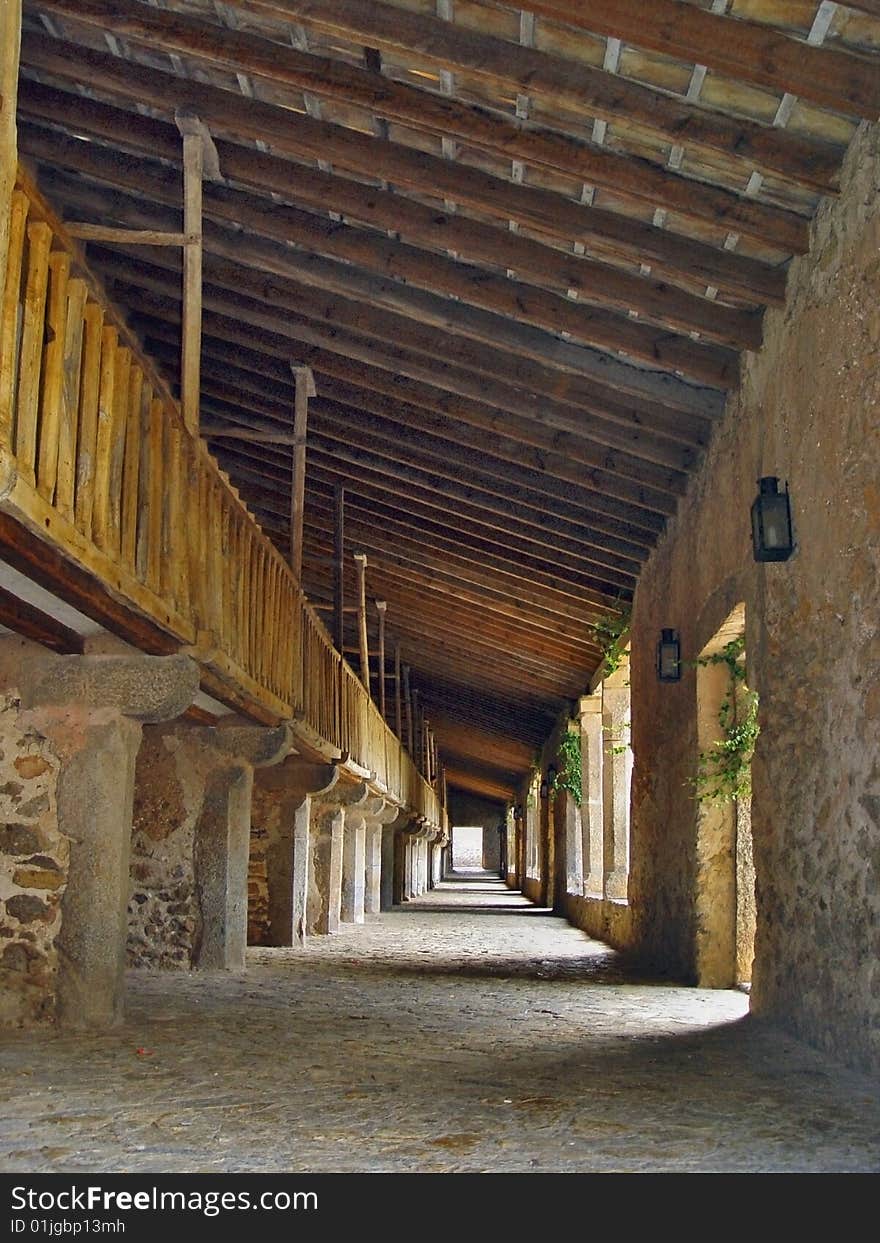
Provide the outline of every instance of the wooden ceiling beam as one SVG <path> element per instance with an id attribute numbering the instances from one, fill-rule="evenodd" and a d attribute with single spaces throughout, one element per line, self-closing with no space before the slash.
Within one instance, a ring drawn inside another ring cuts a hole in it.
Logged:
<path id="1" fill-rule="evenodd" d="M 564 510 L 559 504 L 550 514 L 547 504 L 538 495 L 519 485 L 503 484 L 485 474 L 472 478 L 449 462 L 408 453 L 405 461 L 392 460 L 384 443 L 377 445 L 366 436 L 359 436 L 357 445 L 351 443 L 348 428 L 341 435 L 329 427 L 322 432 L 313 432 L 310 439 L 311 448 L 327 457 L 345 465 L 346 473 L 352 474 L 351 467 L 370 469 L 407 483 L 411 480 L 434 489 L 441 495 L 476 503 L 519 516 L 523 515 L 549 530 L 556 529 L 582 542 L 600 541 L 607 535 L 616 540 L 623 539 L 631 546 L 640 543 L 646 555 L 655 538 L 642 521 L 643 511 L 639 511 L 639 525 L 607 516 L 597 502 L 605 502 L 610 498 L 595 498 L 592 508 L 569 506 Z M 226 414 L 214 402 L 204 403 L 205 413 L 217 418 Z M 230 442 L 226 452 L 238 451 Z"/>
<path id="2" fill-rule="evenodd" d="M 593 439 L 663 465 L 688 470 L 695 464 L 698 451 L 707 446 L 712 420 L 642 405 L 635 399 L 626 399 L 609 414 L 605 396 L 597 397 L 591 405 L 603 415 L 593 417 L 592 410 L 581 407 L 576 412 L 550 400 L 532 406 L 528 415 L 518 415 L 494 402 L 474 400 L 446 392 L 434 386 L 327 351 L 310 350 L 310 355 L 317 370 L 325 377 L 324 383 L 338 381 L 364 394 L 373 393 L 397 401 L 402 401 L 424 412 L 457 419 L 528 443 L 545 445 L 544 437 L 552 437 L 553 447 L 579 461 L 578 441 Z M 257 348 L 260 341 L 267 341 L 264 333 L 244 337 L 254 349 L 226 352 L 227 359 L 241 360 L 242 367 L 262 374 L 270 373 L 280 379 L 284 364 Z M 651 431 L 634 443 L 625 430 L 632 430 L 633 418 Z"/>
<path id="3" fill-rule="evenodd" d="M 459 489 L 453 494 L 440 492 L 431 478 L 384 469 L 381 463 L 372 466 L 361 461 L 356 474 L 334 454 L 326 455 L 316 448 L 310 455 L 308 481 L 320 480 L 331 486 L 336 482 L 345 482 L 362 495 L 388 503 L 412 515 L 416 521 L 423 515 L 435 517 L 448 514 L 453 531 L 457 526 L 489 532 L 493 538 L 515 539 L 540 553 L 552 547 L 559 556 L 595 569 L 613 581 L 615 566 L 602 560 L 607 554 L 604 544 L 609 544 L 628 559 L 627 578 L 631 572 L 631 564 L 645 558 L 646 550 L 628 542 L 614 540 L 600 532 L 574 534 L 547 515 L 538 515 L 510 503 L 504 504 L 493 497 L 471 498 Z M 235 473 L 241 474 L 245 459 L 241 452 L 215 447 L 214 454 Z M 267 493 L 265 474 L 255 473 L 253 477 L 276 504 L 278 492 Z M 254 471 L 259 472 L 262 462 L 254 462 Z"/>
<path id="4" fill-rule="evenodd" d="M 448 337 L 443 353 L 454 357 L 462 339 L 490 349 L 502 348 L 541 364 L 545 359 L 574 373 L 586 374 L 593 366 L 592 351 L 621 351 L 655 369 L 679 373 L 696 383 L 724 390 L 734 386 L 738 377 L 738 355 L 729 348 L 700 342 L 661 328 L 573 303 L 552 293 L 545 296 L 560 305 L 555 329 L 531 326 L 528 311 L 517 319 L 517 298 L 496 299 L 496 309 L 490 310 L 365 273 L 355 266 L 292 250 L 284 244 L 204 222 L 205 279 L 271 303 L 305 319 L 326 322 L 390 343 L 406 337 L 423 343 L 423 353 L 437 354 L 436 330 Z M 65 202 L 105 222 L 109 217 L 128 228 L 155 229 L 178 223 L 178 215 L 123 195 L 78 184 L 47 169 L 41 181 L 51 198 L 57 199 L 61 190 Z M 540 296 L 532 287 L 522 287 L 525 309 Z M 564 331 L 578 330 L 579 341 L 562 341 L 553 333 Z M 161 248 L 151 248 L 151 261 L 161 263 Z M 433 350 L 426 347 L 429 338 L 434 338 Z"/>
<path id="5" fill-rule="evenodd" d="M 773 127 L 716 112 L 584 63 L 515 43 L 419 12 L 372 0 L 238 0 L 225 0 L 227 7 L 298 23 L 306 28 L 417 59 L 419 63 L 467 75 L 508 91 L 512 89 L 550 104 L 562 104 L 612 123 L 623 120 L 660 134 L 671 142 L 716 152 L 822 193 L 834 192 L 841 153 L 835 148 Z M 880 0 L 863 0 L 851 6 L 880 14 Z"/>
<path id="6" fill-rule="evenodd" d="M 542 434 L 541 427 L 531 433 L 525 418 L 520 440 L 506 435 L 507 420 L 492 417 L 476 423 L 466 420 L 430 415 L 427 411 L 320 378 L 319 401 L 314 403 L 314 412 L 331 414 L 356 408 L 363 417 L 362 426 L 389 433 L 389 422 L 426 436 L 483 452 L 486 444 L 485 430 L 494 432 L 488 457 L 503 460 L 580 489 L 601 491 L 633 500 L 632 481 L 645 485 L 639 492 L 639 502 L 647 508 L 659 508 L 651 502 L 652 488 L 673 496 L 683 495 L 688 480 L 684 472 L 666 470 L 579 438 L 570 437 L 567 454 L 556 451 L 554 435 Z M 234 393 L 234 405 L 259 416 L 261 429 L 271 434 L 291 432 L 288 394 L 267 393 L 265 380 L 261 388 L 259 379 L 224 367 L 222 382 L 203 377 L 203 392 L 208 396 L 229 402 Z M 208 438 L 222 438 L 217 427 L 202 433 Z M 167 349 L 161 353 L 167 364 L 171 362 Z M 509 416 L 517 431 L 517 416 Z M 626 482 L 616 485 L 615 475 Z M 665 504 L 659 512 L 671 512 Z"/>
<path id="7" fill-rule="evenodd" d="M 397 166 L 394 187 L 438 199 L 438 225 L 450 214 L 441 208 L 443 197 L 453 198 L 460 208 L 482 211 L 506 224 L 509 219 L 565 245 L 580 241 L 590 255 L 607 255 L 624 262 L 647 263 L 674 280 L 677 274 L 704 288 L 709 284 L 736 295 L 782 305 L 786 273 L 765 263 L 726 250 L 701 242 L 605 209 L 589 208 L 554 192 L 515 183 L 423 153 L 398 148 L 407 170 Z M 289 167 L 276 190 L 289 199 L 293 182 L 309 183 L 310 171 L 232 143 L 267 141 L 276 153 L 302 160 L 329 160 L 341 171 L 372 180 L 376 178 L 377 140 L 323 122 L 235 96 L 231 106 L 225 92 L 205 87 L 214 107 L 201 95 L 202 112 L 212 131 L 225 175 L 247 184 L 261 184 L 268 189 L 279 177 L 279 165 Z M 94 52 L 89 62 L 89 73 L 102 72 L 92 85 L 112 95 L 118 108 L 83 99 L 69 92 L 25 82 L 19 97 L 27 115 L 38 116 L 56 125 L 70 108 L 69 125 L 83 128 L 129 150 L 153 141 L 153 154 L 164 153 L 170 126 L 144 120 L 134 110 L 139 97 L 137 89 L 126 89 L 125 67 L 129 64 Z M 48 37 L 27 35 L 22 46 L 22 64 L 75 87 L 81 77 L 76 44 L 65 49 Z M 175 102 L 188 103 L 183 79 L 160 74 L 169 81 L 152 84 L 148 101 L 167 118 Z M 134 116 L 130 140 L 119 134 L 120 120 L 127 116 L 126 106 Z M 361 198 L 374 190 L 353 182 Z M 352 193 L 339 175 L 340 193 Z"/>
<path id="8" fill-rule="evenodd" d="M 347 261 L 369 272 L 403 281 L 417 288 L 453 296 L 484 310 L 515 316 L 523 322 L 555 332 L 569 332 L 573 338 L 589 344 L 601 343 L 597 332 L 616 345 L 621 331 L 632 332 L 632 322 L 621 325 L 618 317 L 634 310 L 639 316 L 680 333 L 698 332 L 704 339 L 735 348 L 759 348 L 761 341 L 761 317 L 675 288 L 531 242 L 508 231 L 487 230 L 503 240 L 486 260 L 482 255 L 473 264 L 428 251 L 283 204 L 260 204 L 249 192 L 207 185 L 202 198 L 205 218 L 239 227 L 264 239 L 301 246 L 312 254 Z M 135 196 L 138 209 L 143 214 L 143 186 L 150 185 L 150 201 L 177 208 L 180 200 L 179 175 L 155 162 L 125 155 L 28 125 L 19 129 L 19 150 L 55 168 L 61 166 Z M 485 270 L 480 261 L 514 270 L 521 251 L 539 253 L 531 270 L 543 285 L 556 256 L 565 275 L 580 275 L 578 302 L 566 296 L 573 285 L 558 283 L 556 292 Z M 308 279 L 309 267 L 302 263 L 294 268 Z M 586 311 L 589 306 L 600 308 L 606 314 Z"/>
<path id="9" fill-rule="evenodd" d="M 302 51 L 246 32 L 234 31 L 184 14 L 154 9 L 130 0 L 41 0 L 44 8 L 155 50 L 181 54 L 234 73 L 242 73 L 322 98 L 331 98 L 440 137 L 449 136 L 495 155 L 574 176 L 583 182 L 612 189 L 616 195 L 743 234 L 792 254 L 805 253 L 808 247 L 808 221 L 802 216 L 669 171 L 643 158 L 621 155 L 592 145 L 560 131 L 533 124 L 526 128 L 494 111 L 387 78 L 362 67 Z M 388 180 L 395 180 L 394 156 L 383 152 L 374 162 L 375 173 Z M 142 66 L 132 65 L 136 81 Z"/>
<path id="10" fill-rule="evenodd" d="M 572 464 L 595 465 L 595 452 L 589 439 L 585 435 L 547 428 L 543 423 L 499 411 L 485 404 L 460 400 L 454 406 L 438 401 L 427 387 L 414 391 L 421 401 L 411 403 L 406 387 L 399 396 L 392 380 L 379 389 L 377 378 L 386 374 L 378 371 L 368 376 L 374 384 L 366 388 L 357 383 L 338 380 L 323 369 L 317 369 L 321 392 L 327 399 L 387 417 L 398 416 L 400 420 L 451 438 L 473 435 L 469 429 L 492 433 L 494 453 L 535 467 L 539 462 L 547 473 L 574 480 Z M 234 365 L 229 352 L 207 342 L 203 353 L 224 366 L 224 378 L 232 392 L 255 397 L 265 396 L 284 407 L 292 398 L 293 386 L 284 384 L 280 367 L 278 382 L 266 376 L 266 356 L 234 354 L 236 362 L 250 362 L 248 367 Z M 144 330 L 151 332 L 151 350 L 160 353 L 170 365 L 169 351 L 177 348 L 178 334 L 173 327 L 154 321 L 149 325 L 141 319 Z M 680 470 L 695 465 L 696 458 L 682 451 L 678 460 Z M 600 464 L 613 468 L 617 460 L 606 452 Z M 360 378 L 356 367 L 346 371 L 340 366 L 340 373 Z"/>
<path id="11" fill-rule="evenodd" d="M 668 428 L 693 426 L 695 421 L 674 411 L 644 410 L 644 402 L 634 401 L 631 408 L 625 394 L 610 419 L 629 433 L 623 439 L 583 413 L 578 404 L 583 393 L 587 412 L 598 403 L 589 396 L 594 386 L 544 366 L 530 364 L 505 351 L 465 348 L 449 338 L 457 360 L 451 363 L 436 356 L 439 338 L 435 335 L 435 356 L 414 350 L 409 339 L 404 346 L 374 341 L 290 315 L 280 317 L 256 299 L 208 284 L 203 288 L 204 323 L 207 332 L 213 326 L 219 339 L 237 330 L 239 340 L 288 360 L 294 350 L 299 363 L 320 371 L 320 362 L 333 355 L 431 386 L 453 396 L 491 404 L 499 410 L 549 423 L 561 406 L 565 430 L 571 430 L 571 415 L 580 413 L 585 431 L 601 443 L 606 436 L 613 447 L 666 464 L 690 465 L 686 458 L 672 463 L 654 429 L 661 422 L 660 435 L 666 437 Z M 164 316 L 171 321 L 179 319 L 180 289 L 172 264 L 160 267 L 154 254 L 149 265 L 139 258 L 96 247 L 90 249 L 90 260 L 105 278 L 113 280 L 135 309 Z M 132 286 L 158 295 L 164 302 L 155 302 L 131 290 Z"/>
<path id="12" fill-rule="evenodd" d="M 546 559 L 550 534 L 519 528 L 514 521 L 511 528 L 486 523 L 484 514 L 450 508 L 444 499 L 435 497 L 432 507 L 411 496 L 400 496 L 381 479 L 371 487 L 367 476 L 359 474 L 350 493 L 351 504 L 369 505 L 369 510 L 377 522 L 396 516 L 414 531 L 438 529 L 454 534 L 456 540 L 484 551 L 503 555 L 513 553 L 522 564 L 538 568 L 551 565 Z M 639 563 L 634 557 L 623 557 L 604 551 L 591 551 L 558 535 L 553 541 L 552 564 L 586 574 L 595 583 L 603 582 L 613 570 L 615 580 L 632 590 L 635 586 Z M 321 473 L 321 462 L 310 456 L 308 485 L 313 489 L 319 479 L 325 481 L 325 490 L 333 491 L 331 478 Z M 245 451 L 241 457 L 253 460 L 255 468 L 270 460 L 264 454 Z M 172 356 L 159 350 L 149 341 L 152 353 L 161 360 Z M 279 459 L 279 498 L 283 495 L 282 477 L 284 465 Z M 283 511 L 278 508 L 279 532 L 283 527 Z M 233 447 L 225 445 L 227 452 Z"/>
<path id="13" fill-rule="evenodd" d="M 425 205 L 398 194 L 230 142 L 215 144 L 226 180 L 260 194 L 338 214 L 383 231 L 391 230 L 440 251 L 454 250 L 470 261 L 497 264 L 537 278 L 541 284 L 556 284 L 560 291 L 589 289 L 579 258 L 559 248 L 579 236 L 572 216 L 585 209 L 556 194 L 558 230 L 550 229 L 553 217 L 548 210 L 541 232 L 548 242 L 513 235 L 497 211 L 497 225 L 468 218 L 466 203 L 454 213 Z M 628 227 L 635 230 L 638 239 L 628 246 L 626 233 L 615 226 L 599 248 L 600 257 L 631 264 L 642 257 L 660 275 L 685 287 L 693 286 L 701 295 L 707 285 L 752 304 L 784 305 L 785 271 L 739 253 L 687 240 L 661 228 L 629 220 Z M 57 127 L 62 117 L 70 133 L 86 133 L 118 150 L 175 164 L 181 162 L 172 125 L 30 80 L 20 82 L 19 111 L 24 115 Z M 519 194 L 547 196 L 550 192 L 514 185 L 514 216 Z M 601 223 L 614 213 L 589 209 Z M 527 218 L 521 222 L 535 229 L 535 222 Z"/>
<path id="14" fill-rule="evenodd" d="M 530 10 L 543 16 L 597 34 L 608 35 L 674 58 L 702 64 L 736 80 L 753 83 L 780 93 L 786 91 L 824 107 L 871 120 L 880 116 L 880 78 L 875 64 L 865 58 L 828 48 L 815 48 L 766 25 L 707 12 L 680 0 L 592 0 L 587 7 L 573 0 L 530 0 Z"/>
<path id="15" fill-rule="evenodd" d="M 625 450 L 637 457 L 685 471 L 695 464 L 697 451 L 707 444 L 711 421 L 625 397 L 608 412 L 608 398 L 595 396 L 589 406 L 579 407 L 548 398 L 523 400 L 515 387 L 484 378 L 481 387 L 467 375 L 447 368 L 431 382 L 409 378 L 390 366 L 371 365 L 342 353 L 345 342 L 334 351 L 304 346 L 313 371 L 439 414 L 469 421 L 468 414 L 482 426 L 484 419 L 495 420 L 494 432 L 506 427 L 548 429 L 556 438 L 567 434 Z M 290 340 L 251 325 L 242 317 L 208 312 L 204 317 L 204 327 L 223 351 L 223 360 L 284 384 L 289 373 Z M 161 304 L 130 291 L 140 275 L 113 260 L 104 260 L 103 271 L 117 281 L 139 313 L 167 326 L 180 324 L 179 292 L 170 277 L 157 281 L 155 272 L 151 272 L 150 290 L 163 290 Z M 482 392 L 480 401 L 450 390 L 453 383 L 459 388 Z M 445 375 L 447 388 L 438 387 Z M 423 370 L 420 361 L 410 365 Z"/>

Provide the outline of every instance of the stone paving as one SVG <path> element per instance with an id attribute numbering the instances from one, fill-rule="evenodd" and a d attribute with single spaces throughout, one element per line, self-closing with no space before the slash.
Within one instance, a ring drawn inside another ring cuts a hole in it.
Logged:
<path id="1" fill-rule="evenodd" d="M 824 1056 L 747 1017 L 748 999 L 742 992 L 698 990 L 642 978 L 626 969 L 613 952 L 484 875 L 451 880 L 417 901 L 296 949 L 251 949 L 247 973 L 131 972 L 125 1026 L 101 1035 L 4 1034 L 0 1039 L 2 1082 L 0 1169 L 7 1172 L 557 1172 L 876 1172 L 880 1167 L 880 1095 L 877 1083 L 829 1062 Z"/>

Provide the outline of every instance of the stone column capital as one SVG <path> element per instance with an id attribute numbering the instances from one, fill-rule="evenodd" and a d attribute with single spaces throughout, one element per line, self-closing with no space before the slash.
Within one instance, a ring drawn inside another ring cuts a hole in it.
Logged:
<path id="1" fill-rule="evenodd" d="M 58 657 L 28 670 L 32 674 L 21 688 L 22 706 L 31 709 L 72 703 L 95 709 L 114 708 L 122 715 L 144 723 L 158 723 L 176 718 L 191 705 L 199 689 L 199 668 L 195 661 L 184 655 L 162 656 L 126 656 L 73 655 Z"/>
<path id="2" fill-rule="evenodd" d="M 601 689 L 592 694 L 581 696 L 578 702 L 578 712 L 583 725 L 583 718 L 601 713 L 602 709 L 602 694 Z"/>
<path id="3" fill-rule="evenodd" d="M 287 758 L 293 744 L 293 736 L 289 725 L 283 724 L 274 728 L 252 725 L 211 728 L 203 730 L 203 737 L 232 761 L 244 762 L 255 768 L 274 767 Z"/>

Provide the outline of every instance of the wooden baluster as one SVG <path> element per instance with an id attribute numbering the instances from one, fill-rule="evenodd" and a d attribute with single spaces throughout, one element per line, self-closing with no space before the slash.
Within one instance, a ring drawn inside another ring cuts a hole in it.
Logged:
<path id="1" fill-rule="evenodd" d="M 181 468 L 186 469 L 186 462 L 181 460 L 185 452 L 181 432 L 176 420 L 169 418 L 163 403 L 162 416 L 162 444 L 161 533 L 159 563 L 160 579 L 160 593 L 167 598 L 176 599 L 175 582 L 180 578 L 181 568 L 173 560 L 177 537 L 173 530 L 175 524 L 174 517 L 180 513 L 186 522 L 188 531 L 192 537 L 195 499 L 187 478 L 185 490 L 181 493 Z"/>
<path id="2" fill-rule="evenodd" d="M 266 573 L 264 587 L 264 681 L 273 693 L 278 694 L 277 665 L 275 643 L 275 614 L 277 599 L 277 567 L 274 556 L 268 550 Z"/>
<path id="3" fill-rule="evenodd" d="M 386 716 L 386 681 L 385 658 L 385 624 L 387 608 L 387 601 L 376 600 L 375 605 L 378 615 L 378 695 L 379 709 L 383 722 Z"/>
<path id="4" fill-rule="evenodd" d="M 116 395 L 117 364 L 123 360 L 126 352 L 118 348 L 118 330 L 109 326 L 104 329 L 102 341 L 101 372 L 93 482 L 92 537 L 99 547 L 106 548 L 109 525 L 109 486 L 111 467 L 111 454 Z"/>
<path id="5" fill-rule="evenodd" d="M 26 196 L 18 189 L 12 196 L 8 235 L 5 275 L 0 312 L 0 445 L 12 449 L 12 414 L 15 407 L 15 379 L 18 363 L 18 323 L 27 215 L 30 205 Z"/>
<path id="6" fill-rule="evenodd" d="M 67 290 L 70 267 L 70 256 L 63 252 L 53 252 L 48 257 L 49 279 L 46 313 L 46 344 L 43 350 L 41 396 L 39 409 L 36 475 L 37 489 L 40 496 L 51 502 L 54 497 L 58 465 L 60 412 L 62 398 L 64 353 L 67 312 Z"/>
<path id="7" fill-rule="evenodd" d="M 15 450 L 19 476 L 32 486 L 36 485 L 35 472 L 37 421 L 49 270 L 48 261 L 52 238 L 50 225 L 33 220 L 27 227 L 29 246 L 18 381 L 17 421 Z"/>
<path id="8" fill-rule="evenodd" d="M 130 395 L 130 381 L 132 366 L 132 350 L 123 347 L 117 360 L 117 374 L 114 392 L 113 414 L 111 430 L 108 483 L 108 515 L 107 538 L 108 549 L 117 556 L 121 548 L 122 485 L 126 427 Z"/>
<path id="9" fill-rule="evenodd" d="M 231 654 L 230 583 L 228 568 L 230 561 L 230 539 L 232 527 L 232 506 L 225 503 L 222 507 L 219 546 L 221 572 L 218 579 L 219 603 L 219 638 L 224 649 Z"/>
<path id="10" fill-rule="evenodd" d="M 3 288 L 9 259 L 11 223 L 9 216 L 10 203 L 14 195 L 17 164 L 18 160 L 16 120 L 17 91 L 19 75 L 22 11 L 21 0 L 4 0 L 0 7 L 0 292 Z M 2 443 L 9 444 L 4 436 Z M 0 435 L 6 429 L 0 428 Z"/>
<path id="11" fill-rule="evenodd" d="M 84 316 L 88 293 L 85 281 L 73 277 L 67 284 L 67 314 L 63 353 L 63 378 L 58 436 L 58 453 L 56 487 L 56 506 L 63 517 L 72 520 L 74 513 L 76 466 L 84 343 Z"/>
<path id="12" fill-rule="evenodd" d="M 139 428 L 139 438 L 135 448 L 138 458 L 137 486 L 134 492 L 134 518 L 132 523 L 134 544 L 132 555 L 132 569 L 140 582 L 147 583 L 149 524 L 148 504 L 150 481 L 150 441 L 152 426 L 152 409 L 154 397 L 152 385 L 145 379 L 141 389 Z"/>
<path id="13" fill-rule="evenodd" d="M 79 531 L 90 539 L 94 499 L 95 460 L 104 338 L 104 310 L 93 302 L 88 302 L 84 312 L 84 336 L 79 424 L 76 466 L 74 520 Z"/>
<path id="14" fill-rule="evenodd" d="M 140 366 L 132 366 L 129 384 L 128 416 L 125 428 L 122 483 L 121 552 L 125 563 L 134 573 L 136 566 L 138 499 L 139 491 L 140 455 L 143 423 L 148 413 L 152 390 L 144 381 L 144 373 Z"/>
<path id="15" fill-rule="evenodd" d="M 144 430 L 148 438 L 146 457 L 147 471 L 141 473 L 140 501 L 141 509 L 139 544 L 139 572 L 146 577 L 147 585 L 158 594 L 161 590 L 161 569 L 162 555 L 165 460 L 163 456 L 164 406 L 162 399 L 157 397 L 151 401 L 149 413 L 149 428 Z"/>

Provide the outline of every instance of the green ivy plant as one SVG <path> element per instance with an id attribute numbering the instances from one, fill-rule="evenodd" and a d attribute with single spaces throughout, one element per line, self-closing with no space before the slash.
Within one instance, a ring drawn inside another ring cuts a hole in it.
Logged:
<path id="1" fill-rule="evenodd" d="M 699 753 L 696 777 L 692 781 L 696 800 L 707 803 L 724 803 L 751 797 L 751 761 L 759 732 L 758 715 L 758 695 L 745 684 L 745 637 L 740 636 L 727 644 L 720 652 L 697 660 L 698 665 L 726 665 L 729 675 L 728 687 L 719 711 L 721 738 L 714 742 L 709 750 Z"/>
<path id="2" fill-rule="evenodd" d="M 629 629 L 631 618 L 631 610 L 623 609 L 618 614 L 600 618 L 593 622 L 588 623 L 604 656 L 600 669 L 603 678 L 609 676 L 617 670 L 622 664 L 626 647 L 625 636 Z"/>
<path id="3" fill-rule="evenodd" d="M 569 729 L 560 741 L 557 756 L 557 770 L 551 784 L 551 792 L 555 794 L 562 790 L 568 791 L 577 805 L 581 805 L 582 797 L 581 770 L 581 745 L 580 734 Z"/>

